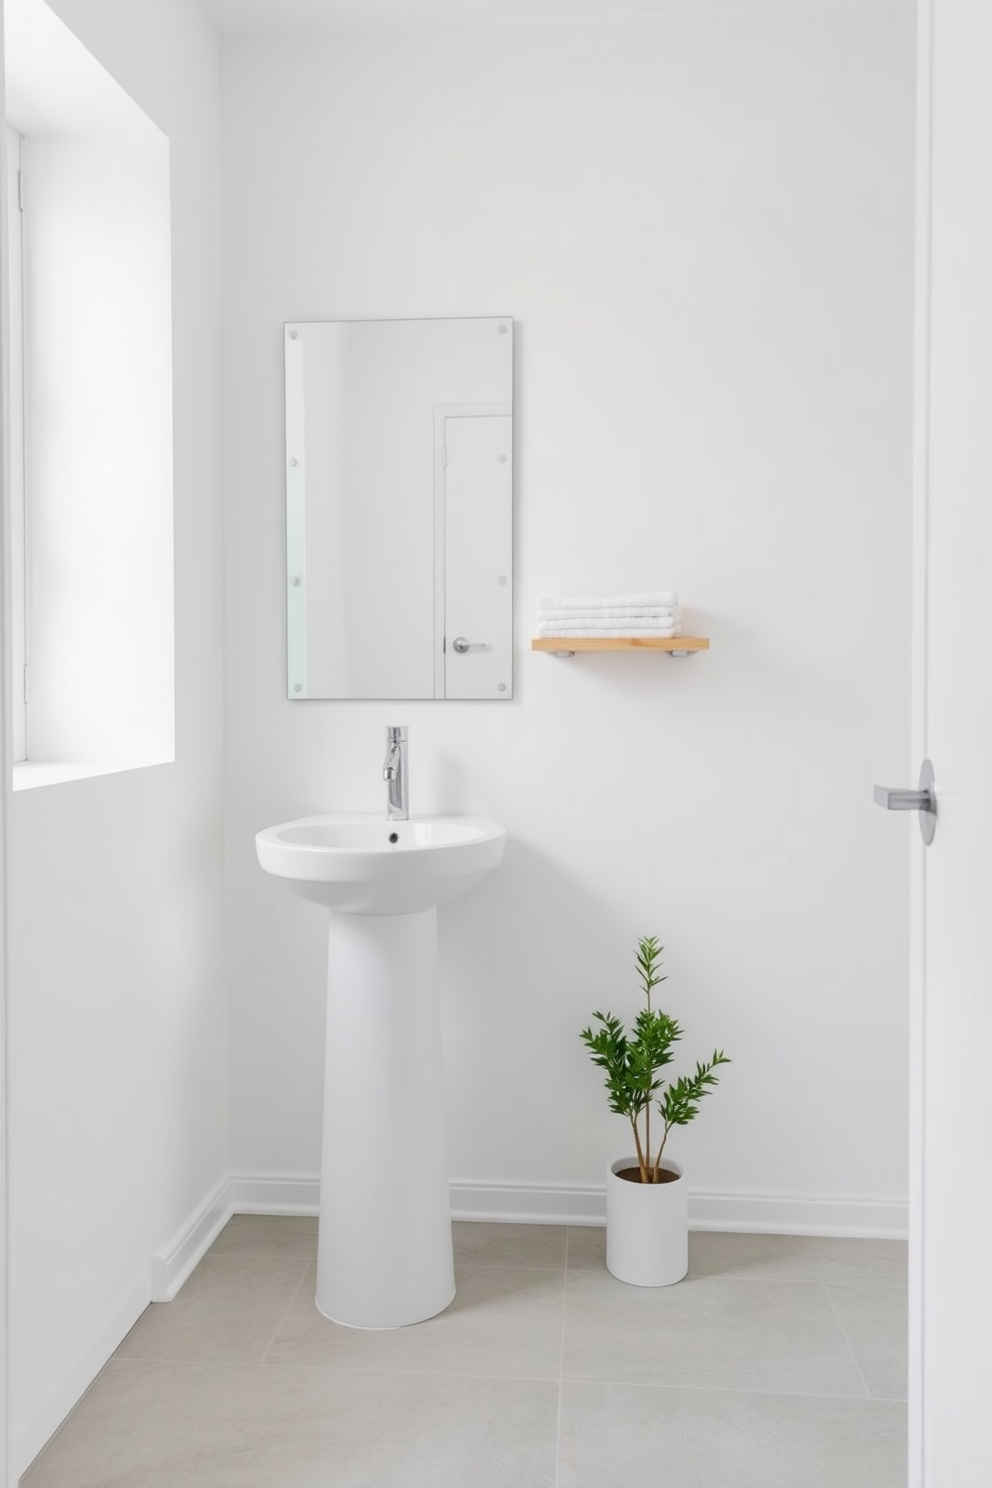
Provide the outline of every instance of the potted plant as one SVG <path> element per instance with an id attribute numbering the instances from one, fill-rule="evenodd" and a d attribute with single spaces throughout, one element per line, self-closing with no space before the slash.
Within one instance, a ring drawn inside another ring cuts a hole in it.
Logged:
<path id="1" fill-rule="evenodd" d="M 714 1069 L 730 1060 L 718 1049 L 706 1063 L 697 1063 L 695 1073 L 667 1082 L 657 1074 L 674 1059 L 672 1047 L 684 1034 L 676 1019 L 652 1007 L 652 990 L 667 978 L 658 974 L 662 948 L 654 936 L 639 940 L 636 962 L 646 1000 L 629 1033 L 614 1014 L 595 1012 L 593 1018 L 599 1028 L 588 1027 L 580 1033 L 594 1063 L 604 1070 L 610 1110 L 629 1119 L 636 1154 L 611 1162 L 607 1175 L 607 1269 L 620 1280 L 640 1286 L 665 1286 L 681 1280 L 688 1270 L 688 1212 L 687 1191 L 681 1165 L 663 1155 L 671 1128 L 688 1124 L 698 1113 L 700 1099 L 718 1082 Z M 652 1107 L 656 1105 L 659 1118 L 652 1137 Z"/>

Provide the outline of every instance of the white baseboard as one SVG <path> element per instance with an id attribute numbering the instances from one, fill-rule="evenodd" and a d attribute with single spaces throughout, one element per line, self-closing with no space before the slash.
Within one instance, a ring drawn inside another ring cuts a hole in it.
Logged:
<path id="1" fill-rule="evenodd" d="M 231 1175 L 228 1188 L 232 1212 L 250 1214 L 307 1215 L 319 1215 L 320 1178 L 314 1174 L 291 1174 L 287 1175 Z"/>
<path id="2" fill-rule="evenodd" d="M 148 1305 L 147 1281 L 144 1277 L 121 1297 L 110 1315 L 104 1318 L 71 1360 L 59 1373 L 25 1424 L 16 1432 L 11 1443 L 13 1481 L 17 1482 L 71 1411 Z"/>
<path id="3" fill-rule="evenodd" d="M 605 1222 L 605 1188 L 601 1186 L 581 1186 L 489 1183 L 455 1180 L 450 1185 L 452 1216 L 454 1220 L 602 1226 Z"/>
<path id="4" fill-rule="evenodd" d="M 229 1200 L 230 1179 L 224 1178 L 190 1217 L 165 1248 L 151 1258 L 151 1300 L 157 1302 L 171 1302 L 235 1211 Z"/>
<path id="5" fill-rule="evenodd" d="M 693 1192 L 689 1190 L 689 1228 L 698 1230 L 906 1240 L 908 1236 L 908 1200 L 816 1195 Z"/>
<path id="6" fill-rule="evenodd" d="M 690 1227 L 698 1230 L 868 1238 L 905 1239 L 908 1232 L 908 1208 L 906 1200 L 791 1194 L 689 1192 Z M 450 1185 L 452 1216 L 455 1220 L 602 1226 L 605 1222 L 605 1191 L 604 1186 L 511 1184 L 454 1179 Z M 231 1176 L 225 1194 L 227 1213 L 318 1214 L 319 1210 L 319 1178 L 315 1175 L 242 1175 Z"/>
<path id="7" fill-rule="evenodd" d="M 905 1239 L 909 1230 L 907 1201 L 815 1195 L 689 1192 L 689 1226 L 695 1230 L 865 1238 Z M 233 1174 L 220 1184 L 166 1247 L 152 1259 L 152 1301 L 171 1301 L 233 1214 L 318 1215 L 320 1181 L 317 1175 Z M 594 1226 L 605 1224 L 605 1189 L 601 1186 L 510 1184 L 454 1180 L 450 1187 L 453 1220 Z"/>
<path id="8" fill-rule="evenodd" d="M 689 1190 L 689 1228 L 702 1230 L 858 1238 L 906 1238 L 908 1231 L 908 1203 L 903 1200 L 880 1200 L 827 1196 L 748 1193 L 713 1193 Z M 461 1220 L 580 1225 L 605 1225 L 605 1187 L 453 1182 L 451 1186 L 452 1217 Z"/>
<path id="9" fill-rule="evenodd" d="M 315 1215 L 319 1213 L 319 1178 L 311 1175 L 228 1175 L 198 1208 L 165 1247 L 151 1258 L 151 1295 L 153 1301 L 172 1301 L 233 1214 Z"/>

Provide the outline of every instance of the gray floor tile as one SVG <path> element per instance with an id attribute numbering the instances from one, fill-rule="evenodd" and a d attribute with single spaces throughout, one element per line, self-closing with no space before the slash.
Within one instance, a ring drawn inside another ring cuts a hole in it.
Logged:
<path id="1" fill-rule="evenodd" d="M 210 1249 L 210 1256 L 229 1254 L 260 1255 L 300 1255 L 311 1259 L 317 1252 L 318 1219 L 313 1216 L 238 1215 L 232 1217 Z"/>
<path id="2" fill-rule="evenodd" d="M 823 1285 L 804 1282 L 727 1281 L 719 1278 L 690 1279 L 669 1287 L 645 1288 L 626 1285 L 604 1272 L 571 1270 L 566 1273 L 563 1377 L 696 1388 L 865 1396 L 867 1391 Z"/>
<path id="3" fill-rule="evenodd" d="M 24 1488 L 435 1488 L 622 1488 L 634 1481 L 681 1488 L 904 1488 L 906 1297 L 904 1247 L 896 1243 L 697 1233 L 690 1238 L 690 1277 L 670 1289 L 627 1287 L 606 1273 L 603 1228 L 458 1223 L 454 1230 L 458 1295 L 445 1314 L 413 1327 L 376 1333 L 342 1328 L 321 1317 L 313 1304 L 315 1220 L 237 1215 L 173 1303 L 151 1306 L 23 1482 Z M 560 1474 L 555 1478 L 555 1425 L 560 1376 L 564 1374 Z"/>
<path id="4" fill-rule="evenodd" d="M 567 1233 L 567 1268 L 572 1269 L 605 1269 L 606 1259 L 606 1233 L 605 1226 L 569 1226 Z"/>
<path id="5" fill-rule="evenodd" d="M 521 1267 L 564 1268 L 567 1231 L 564 1226 L 496 1223 L 456 1222 L 452 1226 L 455 1263 Z"/>
<path id="6" fill-rule="evenodd" d="M 698 1231 L 690 1234 L 690 1275 L 748 1279 L 783 1279 L 817 1281 L 827 1284 L 887 1286 L 908 1289 L 907 1248 L 905 1241 L 774 1235 L 759 1235 Z"/>
<path id="7" fill-rule="evenodd" d="M 111 1364 L 23 1480 L 21 1488 L 467 1488 L 554 1488 L 558 1392 L 557 1384 L 433 1376 L 390 1376 L 307 1369 L 265 1370 L 232 1366 L 120 1361 Z"/>
<path id="8" fill-rule="evenodd" d="M 314 1305 L 315 1268 L 308 1274 L 281 1323 L 264 1363 L 269 1366 L 304 1365 L 345 1369 L 452 1373 L 510 1378 L 558 1379 L 560 1360 L 564 1272 L 529 1268 L 471 1266 L 456 1271 L 457 1296 L 449 1308 L 434 1318 L 411 1327 L 374 1331 L 347 1328 L 323 1318 Z"/>
<path id="9" fill-rule="evenodd" d="M 908 1356 L 908 1298 L 902 1290 L 883 1287 L 830 1287 L 827 1293 L 848 1340 L 871 1395 L 877 1398 L 903 1400 L 907 1397 Z"/>
<path id="10" fill-rule="evenodd" d="M 803 1396 L 650 1388 L 626 1385 L 566 1384 L 562 1386 L 561 1442 L 557 1488 L 628 1488 L 631 1483 L 698 1488 L 906 1488 L 906 1408 L 896 1403 Z"/>
<path id="11" fill-rule="evenodd" d="M 306 1256 L 275 1256 L 207 1255 L 172 1302 L 151 1304 L 118 1348 L 115 1358 L 206 1360 L 259 1364 L 310 1262 Z"/>

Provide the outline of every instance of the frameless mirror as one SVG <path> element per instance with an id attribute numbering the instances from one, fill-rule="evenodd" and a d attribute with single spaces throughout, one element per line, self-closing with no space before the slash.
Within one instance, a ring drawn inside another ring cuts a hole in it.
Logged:
<path id="1" fill-rule="evenodd" d="M 285 326 L 288 694 L 291 699 L 509 699 L 512 695 L 512 321 L 510 317 L 379 321 L 297 322 Z"/>

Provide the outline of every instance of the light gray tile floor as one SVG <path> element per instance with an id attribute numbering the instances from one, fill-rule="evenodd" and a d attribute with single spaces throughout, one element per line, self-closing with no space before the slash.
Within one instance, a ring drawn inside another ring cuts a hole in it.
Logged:
<path id="1" fill-rule="evenodd" d="M 152 1304 L 23 1480 L 21 1488 L 625 1488 L 631 1481 L 686 1488 L 905 1488 L 906 1260 L 900 1243 L 704 1233 L 690 1237 L 690 1276 L 673 1288 L 643 1289 L 623 1285 L 605 1271 L 602 1230 L 518 1225 L 454 1225 L 458 1296 L 446 1313 L 414 1327 L 377 1333 L 343 1328 L 319 1316 L 313 1303 L 316 1221 L 237 1215 L 172 1304 Z"/>

